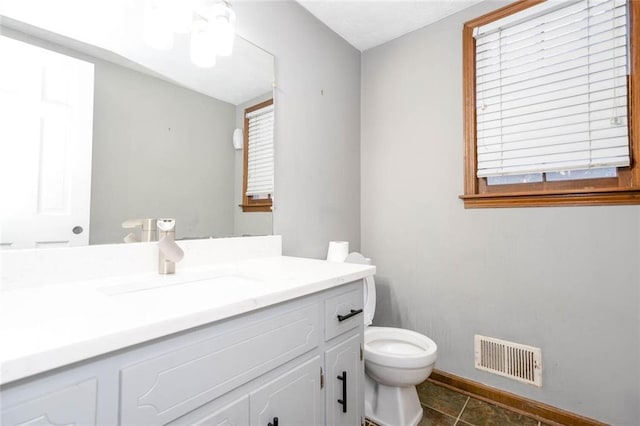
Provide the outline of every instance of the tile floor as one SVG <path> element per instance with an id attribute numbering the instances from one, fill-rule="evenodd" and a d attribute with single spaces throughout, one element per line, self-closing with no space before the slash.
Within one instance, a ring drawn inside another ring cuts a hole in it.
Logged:
<path id="1" fill-rule="evenodd" d="M 428 380 L 418 386 L 418 392 L 424 411 L 424 417 L 418 426 L 509 426 L 513 425 L 524 426 L 546 426 L 538 421 L 520 414 L 465 395 L 435 384 Z M 368 422 L 366 426 L 376 426 L 373 422 Z"/>

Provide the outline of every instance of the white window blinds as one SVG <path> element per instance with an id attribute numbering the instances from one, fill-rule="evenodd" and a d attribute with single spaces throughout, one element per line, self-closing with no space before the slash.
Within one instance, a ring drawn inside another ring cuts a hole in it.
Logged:
<path id="1" fill-rule="evenodd" d="M 255 198 L 267 198 L 273 194 L 274 178 L 273 124 L 274 120 L 273 104 L 245 114 L 248 121 L 248 145 L 247 178 L 247 188 L 246 195 Z"/>
<path id="2" fill-rule="evenodd" d="M 627 108 L 627 6 L 625 0 L 583 0 L 575 2 L 545 2 L 543 10 L 532 8 L 479 28 L 476 34 L 477 176 L 481 177 L 624 166 L 630 165 Z"/>

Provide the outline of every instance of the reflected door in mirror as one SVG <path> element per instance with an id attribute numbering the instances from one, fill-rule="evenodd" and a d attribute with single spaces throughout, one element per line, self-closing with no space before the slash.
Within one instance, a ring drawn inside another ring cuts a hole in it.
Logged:
<path id="1" fill-rule="evenodd" d="M 2 248 L 19 248 L 88 245 L 91 166 L 94 66 L 89 63 L 5 37 L 0 36 L 0 54 L 4 60 L 0 70 L 0 179 L 2 183 L 0 217 L 1 224 L 0 241 Z"/>

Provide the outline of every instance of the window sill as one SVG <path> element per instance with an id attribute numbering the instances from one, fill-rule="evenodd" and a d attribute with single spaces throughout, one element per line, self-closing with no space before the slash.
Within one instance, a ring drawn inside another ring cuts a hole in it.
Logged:
<path id="1" fill-rule="evenodd" d="M 463 200 L 465 208 L 491 208 L 514 207 L 540 207 L 563 206 L 592 206 L 615 205 L 640 205 L 640 188 L 634 189 L 609 190 L 565 191 L 559 192 L 549 191 L 534 193 L 504 193 L 460 195 L 459 198 Z"/>
<path id="2" fill-rule="evenodd" d="M 268 204 L 254 204 L 246 205 L 242 204 L 238 206 L 242 208 L 243 212 L 271 212 L 272 210 L 272 205 L 270 201 Z"/>

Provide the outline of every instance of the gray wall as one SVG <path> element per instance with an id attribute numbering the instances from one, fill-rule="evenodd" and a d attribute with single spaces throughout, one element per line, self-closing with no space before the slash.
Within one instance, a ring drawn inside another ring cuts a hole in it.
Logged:
<path id="1" fill-rule="evenodd" d="M 498 6 L 495 2 L 475 7 L 362 54 L 362 250 L 378 267 L 377 280 L 379 296 L 376 324 L 401 326 L 427 334 L 439 344 L 436 368 L 613 424 L 636 425 L 640 416 L 640 315 L 640 207 L 525 208 L 466 210 L 458 197 L 463 191 L 463 144 L 461 36 L 463 22 Z M 543 348 L 543 388 L 536 388 L 473 369 L 473 335 L 479 333 Z"/>
<path id="2" fill-rule="evenodd" d="M 235 122 L 235 106 L 120 66 L 97 60 L 95 73 L 94 137 L 92 175 L 91 220 L 91 244 L 120 242 L 127 231 L 121 229 L 121 222 L 130 218 L 159 217 L 175 217 L 177 221 L 177 237 L 222 236 L 233 236 L 234 168 L 234 153 L 231 141 Z"/>
<path id="3" fill-rule="evenodd" d="M 243 176 L 244 166 L 243 159 L 244 150 L 235 150 L 234 201 L 234 235 L 239 236 L 252 235 L 269 235 L 273 233 L 273 216 L 272 212 L 243 212 L 241 205 L 243 200 L 242 192 L 243 186 Z M 245 109 L 274 97 L 271 92 L 236 106 L 235 122 L 237 128 L 244 130 L 244 113 Z"/>
<path id="4" fill-rule="evenodd" d="M 275 2 L 236 2 L 233 7 L 237 14 L 237 32 L 275 56 L 276 87 L 275 92 L 275 168 L 274 233 L 283 235 L 283 254 L 320 258 L 325 256 L 329 240 L 349 240 L 353 249 L 359 249 L 360 233 L 360 53 L 318 21 L 293 0 Z"/>

